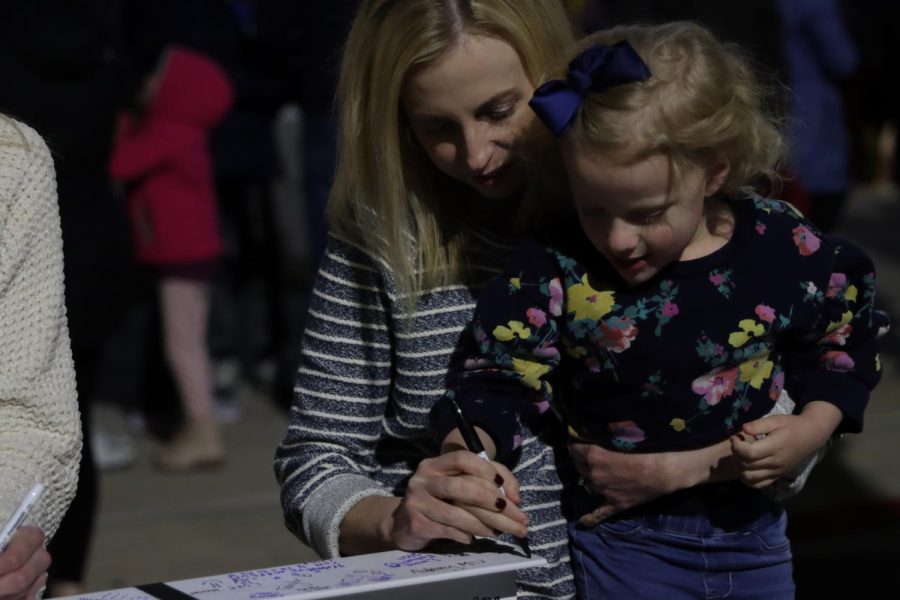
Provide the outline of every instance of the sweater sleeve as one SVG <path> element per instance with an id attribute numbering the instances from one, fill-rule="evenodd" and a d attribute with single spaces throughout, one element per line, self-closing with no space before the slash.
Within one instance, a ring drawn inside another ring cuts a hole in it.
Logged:
<path id="1" fill-rule="evenodd" d="M 523 245 L 510 262 L 504 274 L 491 280 L 480 294 L 471 328 L 477 352 L 454 379 L 448 391 L 472 423 L 480 427 L 490 435 L 497 449 L 497 460 L 506 460 L 520 443 L 520 422 L 549 410 L 553 392 L 550 378 L 560 362 L 558 345 L 561 316 L 563 312 L 562 285 L 557 268 L 548 251 L 537 244 L 529 242 Z M 439 443 L 457 426 L 447 398 L 436 403 L 430 415 L 431 426 Z"/>
<path id="2" fill-rule="evenodd" d="M 871 259 L 851 244 L 839 240 L 834 246 L 834 259 L 827 279 L 807 284 L 807 294 L 821 298 L 822 306 L 820 315 L 810 335 L 815 342 L 791 357 L 793 368 L 792 382 L 798 391 L 797 403 L 800 408 L 812 400 L 829 401 L 842 411 L 844 418 L 835 433 L 859 433 L 863 426 L 863 414 L 871 391 L 879 381 L 881 375 L 877 339 L 878 331 L 884 317 L 883 313 L 874 310 L 875 272 Z"/>
<path id="3" fill-rule="evenodd" d="M 34 131 L 18 124 L 19 132 L 0 141 L 0 487 L 0 519 L 7 519 L 33 483 L 41 482 L 47 487 L 30 520 L 42 528 L 49 538 L 54 534 L 74 495 L 82 440 L 76 397 L 75 379 L 67 326 L 64 299 L 62 241 L 53 164 L 48 148 Z M 13 124 L 7 120 L 0 127 L 5 135 Z"/>
<path id="4" fill-rule="evenodd" d="M 177 147 L 177 138 L 173 138 L 173 134 L 151 122 L 147 123 L 129 123 L 123 126 L 120 134 L 114 145 L 109 164 L 109 173 L 114 180 L 129 182 L 142 177 L 166 163 L 170 158 Z"/>
<path id="5" fill-rule="evenodd" d="M 339 527 L 348 511 L 364 497 L 394 495 L 373 477 L 379 469 L 375 449 L 382 435 L 393 367 L 393 344 L 389 326 L 389 299 L 384 272 L 375 261 L 359 249 L 331 236 L 316 278 L 302 343 L 302 356 L 296 380 L 288 430 L 276 453 L 274 469 L 281 488 L 281 497 L 286 525 L 297 536 L 324 557 L 339 557 Z"/>

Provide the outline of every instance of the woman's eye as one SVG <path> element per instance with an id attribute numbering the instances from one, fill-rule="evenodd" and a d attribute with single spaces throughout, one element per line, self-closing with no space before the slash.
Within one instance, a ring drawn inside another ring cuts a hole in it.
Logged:
<path id="1" fill-rule="evenodd" d="M 515 110 L 515 107 L 507 107 L 509 108 L 504 108 L 492 110 L 487 113 L 488 119 L 494 122 L 501 122 L 506 120 L 511 117 Z"/>

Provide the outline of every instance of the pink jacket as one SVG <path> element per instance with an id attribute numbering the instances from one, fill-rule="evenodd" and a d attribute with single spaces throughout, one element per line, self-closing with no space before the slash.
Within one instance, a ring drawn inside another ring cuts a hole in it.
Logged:
<path id="1" fill-rule="evenodd" d="M 208 260 L 218 257 L 222 251 L 210 155 L 207 144 L 209 131 L 224 117 L 232 102 L 232 87 L 225 73 L 216 63 L 201 55 L 181 47 L 173 47 L 168 54 L 160 75 L 158 87 L 143 119 L 125 123 L 112 155 L 109 168 L 112 178 L 128 184 L 128 202 L 138 259 L 145 263 L 168 264 Z"/>

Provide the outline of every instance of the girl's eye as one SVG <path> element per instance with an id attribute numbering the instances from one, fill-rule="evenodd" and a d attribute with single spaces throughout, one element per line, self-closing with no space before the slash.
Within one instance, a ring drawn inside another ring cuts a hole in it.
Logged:
<path id="1" fill-rule="evenodd" d="M 643 225 L 648 225 L 652 224 L 656 222 L 662 217 L 665 212 L 665 209 L 647 213 L 641 214 L 636 216 L 635 220 L 638 224 Z"/>

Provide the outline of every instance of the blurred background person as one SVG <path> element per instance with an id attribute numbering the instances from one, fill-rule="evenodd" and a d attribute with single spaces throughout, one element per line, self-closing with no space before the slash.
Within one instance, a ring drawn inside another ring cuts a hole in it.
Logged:
<path id="1" fill-rule="evenodd" d="M 777 0 L 783 43 L 785 77 L 789 90 L 789 138 L 791 143 L 789 169 L 806 198 L 806 206 L 797 206 L 807 214 L 812 222 L 826 232 L 833 230 L 851 188 L 850 147 L 844 103 L 846 84 L 859 68 L 859 56 L 845 26 L 836 0 Z"/>
<path id="2" fill-rule="evenodd" d="M 220 463 L 226 456 L 221 434 L 213 412 L 211 368 L 206 336 L 211 283 L 222 248 L 208 143 L 209 132 L 223 117 L 231 105 L 232 87 L 225 73 L 216 63 L 193 51 L 175 46 L 166 50 L 157 69 L 146 78 L 139 97 L 140 113 L 125 118 L 109 164 L 112 177 L 126 183 L 129 209 L 138 262 L 148 266 L 157 280 L 166 360 L 174 375 L 186 418 L 173 439 L 160 452 L 156 464 L 167 471 L 184 471 Z"/>

